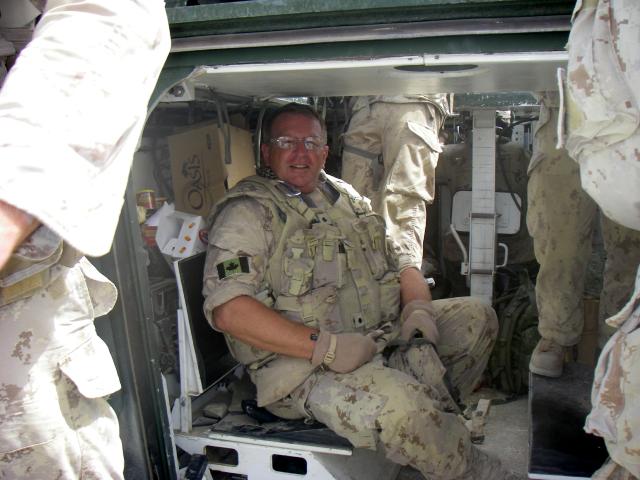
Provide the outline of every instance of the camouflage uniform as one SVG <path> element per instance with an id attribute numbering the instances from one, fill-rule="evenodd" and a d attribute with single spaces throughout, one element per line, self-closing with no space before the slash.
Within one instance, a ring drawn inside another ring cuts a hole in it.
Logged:
<path id="1" fill-rule="evenodd" d="M 407 266 L 414 266 L 420 270 L 422 263 L 422 254 L 426 223 L 426 205 L 434 200 L 435 170 L 441 149 L 438 133 L 449 110 L 446 95 L 442 94 L 427 95 L 355 97 L 348 129 L 344 136 L 344 148 L 342 160 L 342 178 L 349 183 L 361 194 L 371 199 L 373 209 L 382 215 L 386 222 L 389 234 L 401 248 L 401 269 Z"/>
<path id="2" fill-rule="evenodd" d="M 593 231 L 598 215 L 598 207 L 580 185 L 579 167 L 569 156 L 566 150 L 556 148 L 557 138 L 558 94 L 548 93 L 541 96 L 540 117 L 534 137 L 534 151 L 529 169 L 528 201 L 529 205 L 527 224 L 534 241 L 535 254 L 540 266 L 536 287 L 536 294 L 539 313 L 539 329 L 541 336 L 565 346 L 577 345 L 582 333 L 584 317 L 583 306 L 583 293 L 587 266 L 590 258 Z M 602 215 L 602 229 L 605 248 L 607 253 L 600 304 L 600 346 L 613 331 L 603 323 L 606 318 L 619 310 L 631 293 L 636 265 L 640 262 L 640 234 L 621 226 Z"/>
<path id="3" fill-rule="evenodd" d="M 586 421 L 585 430 L 604 438 L 610 457 L 620 466 L 613 464 L 605 465 L 598 474 L 592 477 L 598 479 L 623 479 L 640 478 L 640 417 L 638 413 L 640 406 L 640 376 L 637 369 L 640 364 L 640 267 L 636 276 L 635 290 L 629 301 L 620 312 L 608 319 L 607 323 L 617 331 L 606 344 L 599 358 L 595 373 L 594 383 L 591 400 L 593 408 Z M 613 473 L 618 469 L 617 476 Z"/>
<path id="4" fill-rule="evenodd" d="M 33 41 L 22 51 L 0 91 L 0 148 L 3 166 L 0 181 L 0 199 L 37 217 L 43 223 L 14 253 L 0 272 L 0 349 L 3 353 L 0 383 L 0 478 L 122 478 L 124 463 L 117 418 L 104 397 L 121 387 L 108 348 L 95 332 L 93 318 L 107 313 L 116 301 L 116 288 L 83 257 L 79 251 L 101 256 L 109 251 L 119 214 L 133 154 L 146 117 L 148 101 L 169 48 L 169 33 L 163 2 L 50 1 L 35 30 Z"/>
<path id="5" fill-rule="evenodd" d="M 475 387 L 485 367 L 497 333 L 497 319 L 491 308 L 470 297 L 434 301 L 440 335 L 438 353 L 444 369 L 430 345 L 418 345 L 394 350 L 385 362 L 382 355 L 352 372 L 340 374 L 321 368 L 313 368 L 308 360 L 275 355 L 260 357 L 259 352 L 227 335 L 227 341 L 236 358 L 243 356 L 258 390 L 258 403 L 284 418 L 314 417 L 351 441 L 354 446 L 374 449 L 381 446 L 388 457 L 397 463 L 411 465 L 432 479 L 458 478 L 469 472 L 472 447 L 467 429 L 456 414 L 445 411 L 445 406 L 451 406 L 450 397 L 442 388 L 444 373 L 464 397 Z M 397 321 L 399 288 L 394 288 L 395 298 L 386 298 L 384 292 L 370 297 L 367 305 L 360 294 L 366 292 L 359 288 L 354 294 L 349 283 L 362 285 L 365 279 L 358 280 L 357 275 L 373 276 L 362 257 L 339 254 L 335 268 L 326 269 L 321 258 L 334 259 L 329 239 L 299 244 L 297 252 L 281 245 L 293 243 L 300 232 L 311 235 L 303 220 L 299 230 L 287 230 L 287 223 L 308 204 L 315 217 L 336 217 L 337 233 L 347 251 L 356 245 L 348 228 L 354 224 L 366 237 L 361 221 L 371 212 L 368 203 L 344 183 L 328 176 L 318 189 L 288 208 L 285 203 L 293 200 L 276 199 L 277 192 L 262 187 L 251 179 L 241 182 L 214 213 L 204 277 L 205 313 L 210 320 L 212 309 L 242 294 L 253 297 L 293 320 L 338 333 L 352 331 L 364 333 L 381 327 L 381 322 L 390 320 L 390 334 L 380 345 L 380 350 L 397 336 Z M 298 287 L 295 265 L 307 265 L 309 245 L 316 245 L 310 272 L 310 290 L 305 289 L 299 297 L 291 298 L 286 292 Z M 341 278 L 342 285 L 315 306 L 310 295 L 323 296 L 324 289 L 332 285 L 325 280 L 332 274 Z M 386 271 L 377 273 L 381 280 L 397 284 L 397 266 L 388 265 Z M 355 307 L 365 314 L 360 323 L 344 313 Z M 395 317 L 384 317 L 385 306 L 395 301 Z M 291 314 L 296 308 L 303 312 L 308 300 L 312 305 L 307 314 L 298 317 Z M 227 276 L 220 267 L 234 261 L 234 274 Z M 238 269 L 241 257 L 246 259 L 246 269 Z M 337 200 L 330 192 L 336 185 L 339 193 Z M 327 303 L 341 307 L 325 311 Z M 331 211 L 342 203 L 339 214 Z M 347 196 L 353 196 L 349 203 L 343 203 Z M 376 315 L 376 305 L 380 305 L 381 313 Z"/>
<path id="6" fill-rule="evenodd" d="M 115 286 L 103 276 L 84 258 L 78 259 L 78 253 L 42 225 L 14 254 L 11 261 L 2 271 L 0 319 L 2 323 L 1 350 L 6 353 L 0 378 L 0 478 L 121 478 L 124 465 L 117 418 L 104 397 L 120 389 L 117 372 L 107 347 L 94 330 L 93 318 L 107 313 L 114 306 L 117 296 Z"/>
<path id="7" fill-rule="evenodd" d="M 568 124 L 567 151 L 579 163 L 582 186 L 596 202 L 606 216 L 626 227 L 640 230 L 640 164 L 637 157 L 640 146 L 640 123 L 639 90 L 640 61 L 637 53 L 640 34 L 640 3 L 634 0 L 584 0 L 577 3 L 568 45 L 567 94 Z M 640 320 L 640 276 L 636 275 L 635 291 L 621 311 L 606 321 L 617 330 L 604 347 L 596 368 L 592 398 L 593 409 L 587 419 L 586 430 L 604 437 L 611 459 L 593 477 L 599 479 L 627 479 L 640 477 L 640 425 L 638 421 L 640 365 L 638 354 L 640 350 L 638 331 Z M 638 266 L 638 240 L 623 246 L 619 252 L 630 269 Z"/>
<path id="8" fill-rule="evenodd" d="M 638 157 L 640 141 L 640 59 L 637 54 L 640 31 L 640 4 L 634 0 L 583 0 L 576 5 L 568 46 L 569 55 L 566 92 L 568 117 L 566 147 L 569 154 L 580 166 L 582 187 L 598 204 L 605 215 L 620 224 L 640 231 L 640 164 Z"/>

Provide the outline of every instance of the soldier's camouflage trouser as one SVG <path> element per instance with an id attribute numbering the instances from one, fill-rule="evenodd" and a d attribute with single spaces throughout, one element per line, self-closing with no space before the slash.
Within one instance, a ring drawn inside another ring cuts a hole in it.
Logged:
<path id="1" fill-rule="evenodd" d="M 374 103 L 369 106 L 356 111 L 350 121 L 348 130 L 344 137 L 344 150 L 342 160 L 342 179 L 351 184 L 358 192 L 371 200 L 373 209 L 384 217 L 389 235 L 401 247 L 401 267 L 406 261 L 420 270 L 422 262 L 422 253 L 426 222 L 426 204 L 433 202 L 435 183 L 435 170 L 441 149 L 437 135 L 442 116 L 434 105 L 426 103 Z M 355 151 L 350 151 L 349 146 L 368 153 L 369 157 Z"/>
<path id="2" fill-rule="evenodd" d="M 51 284 L 28 297 L 0 308 L 0 351 L 2 355 L 0 374 L 0 479 L 118 479 L 123 477 L 124 462 L 117 417 L 103 396 L 120 388 L 116 370 L 107 347 L 97 335 L 93 323 L 94 316 L 110 310 L 115 300 L 115 287 L 97 272 L 86 260 L 82 259 L 75 267 L 53 267 L 60 270 Z"/>
<path id="3" fill-rule="evenodd" d="M 558 108 L 550 108 L 549 120 L 538 128 L 535 134 L 534 156 L 543 154 L 529 175 L 527 225 L 534 240 L 534 251 L 540 267 L 536 287 L 536 296 L 539 313 L 539 331 L 542 337 L 551 339 L 562 345 L 569 346 L 577 344 L 582 333 L 584 316 L 583 305 L 583 293 L 587 266 L 591 255 L 592 236 L 596 221 L 600 216 L 606 257 L 603 279 L 603 289 L 600 296 L 599 329 L 599 343 L 602 347 L 613 330 L 603 321 L 619 311 L 632 293 L 636 267 L 640 261 L 640 233 L 618 225 L 603 215 L 598 215 L 598 207 L 588 194 L 582 189 L 578 164 L 570 158 L 565 149 L 555 149 Z"/>
<path id="4" fill-rule="evenodd" d="M 434 301 L 440 335 L 438 350 L 442 365 L 432 361 L 430 346 L 411 347 L 407 352 L 395 351 L 385 364 L 381 355 L 349 374 L 339 374 L 326 370 L 315 373 L 286 399 L 281 402 L 280 408 L 297 409 L 299 414 L 313 417 L 347 439 L 356 447 L 382 450 L 390 460 L 402 465 L 410 465 L 420 471 L 429 479 L 455 479 L 468 472 L 472 446 L 468 430 L 456 414 L 445 412 L 434 385 L 442 380 L 441 365 L 445 367 L 452 386 L 459 390 L 462 398 L 469 394 L 477 384 L 486 365 L 497 335 L 498 325 L 494 309 L 474 299 L 467 297 Z"/>

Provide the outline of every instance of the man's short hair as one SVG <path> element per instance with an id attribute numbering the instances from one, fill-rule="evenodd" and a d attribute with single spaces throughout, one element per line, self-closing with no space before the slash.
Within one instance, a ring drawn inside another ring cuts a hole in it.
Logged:
<path id="1" fill-rule="evenodd" d="M 280 116 L 284 114 L 293 114 L 305 116 L 317 120 L 321 126 L 323 138 L 326 142 L 326 128 L 325 123 L 321 116 L 309 105 L 297 103 L 290 103 L 280 107 L 268 114 L 263 123 L 262 138 L 262 142 L 268 142 L 271 138 L 271 131 L 274 121 Z"/>

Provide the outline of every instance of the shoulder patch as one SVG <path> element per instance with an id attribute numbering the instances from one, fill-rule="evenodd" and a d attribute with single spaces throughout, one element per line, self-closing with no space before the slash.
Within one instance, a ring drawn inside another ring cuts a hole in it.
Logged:
<path id="1" fill-rule="evenodd" d="M 249 273 L 250 271 L 248 257 L 246 256 L 236 258 L 227 260 L 220 263 L 216 265 L 218 276 L 221 280 L 232 275 L 243 273 Z"/>

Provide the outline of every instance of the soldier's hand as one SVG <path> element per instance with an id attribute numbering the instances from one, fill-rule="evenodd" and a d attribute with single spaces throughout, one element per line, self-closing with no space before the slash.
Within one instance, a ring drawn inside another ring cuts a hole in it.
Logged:
<path id="1" fill-rule="evenodd" d="M 324 331 L 320 331 L 316 342 L 311 361 L 312 365 L 316 366 L 323 364 L 333 371 L 340 373 L 347 373 L 356 369 L 373 358 L 377 351 L 377 346 L 373 338 L 359 333 L 350 333 L 332 334 Z"/>
<path id="2" fill-rule="evenodd" d="M 403 340 L 408 341 L 415 336 L 417 332 L 420 332 L 424 338 L 434 345 L 437 345 L 439 340 L 439 334 L 435 319 L 435 310 L 431 302 L 423 300 L 413 300 L 404 307 L 401 314 L 401 327 L 400 336 Z"/>
<path id="3" fill-rule="evenodd" d="M 4 267 L 13 252 L 37 227 L 39 223 L 34 217 L 12 205 L 0 200 L 0 270 Z"/>

